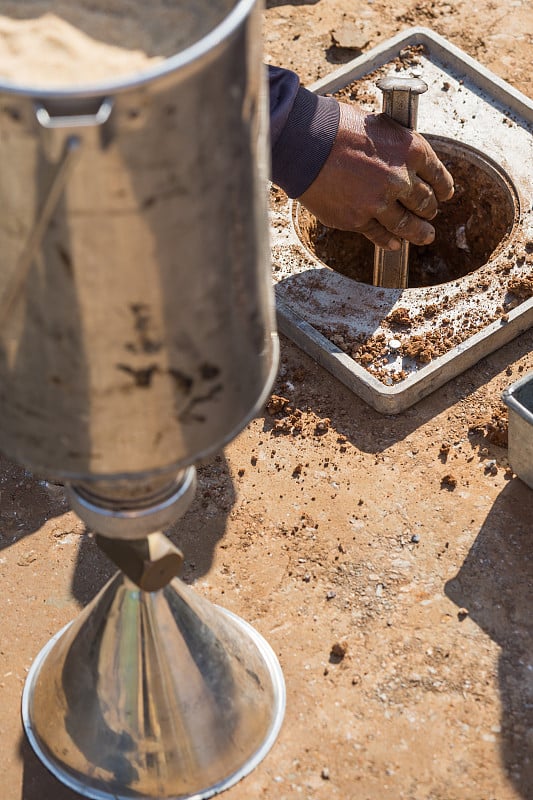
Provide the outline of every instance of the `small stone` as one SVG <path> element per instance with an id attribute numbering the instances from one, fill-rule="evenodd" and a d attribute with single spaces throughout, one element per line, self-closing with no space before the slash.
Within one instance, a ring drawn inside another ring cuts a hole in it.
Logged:
<path id="1" fill-rule="evenodd" d="M 332 645 L 330 652 L 330 661 L 337 663 L 343 660 L 347 652 L 347 644 L 344 642 L 337 642 Z"/>
<path id="2" fill-rule="evenodd" d="M 23 567 L 29 566 L 32 563 L 37 560 L 38 557 L 34 550 L 30 550 L 25 553 L 23 553 L 17 561 L 17 565 Z"/>
<path id="3" fill-rule="evenodd" d="M 336 592 L 333 590 L 329 590 L 326 595 L 326 599 L 329 600 L 330 600 L 336 597 Z"/>
<path id="4" fill-rule="evenodd" d="M 330 773 L 328 768 L 323 768 L 321 772 L 321 778 L 325 780 L 329 780 L 330 778 Z"/>
<path id="5" fill-rule="evenodd" d="M 266 407 L 269 414 L 274 415 L 283 412 L 289 403 L 289 399 L 273 394 L 268 402 Z"/>
<path id="6" fill-rule="evenodd" d="M 315 434 L 322 434 L 329 430 L 331 420 L 329 418 L 325 418 L 317 421 L 315 428 Z"/>
<path id="7" fill-rule="evenodd" d="M 360 51 L 366 47 L 370 39 L 370 35 L 363 21 L 358 23 L 354 21 L 346 20 L 338 24 L 330 33 L 333 44 L 337 47 L 351 50 Z"/>
<path id="8" fill-rule="evenodd" d="M 464 608 L 460 608 L 457 613 L 458 618 L 461 622 L 462 621 L 469 615 L 469 613 L 468 609 Z"/>

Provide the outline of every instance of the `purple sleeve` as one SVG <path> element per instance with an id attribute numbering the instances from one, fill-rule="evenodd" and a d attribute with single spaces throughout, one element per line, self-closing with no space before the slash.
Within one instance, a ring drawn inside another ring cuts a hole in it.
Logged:
<path id="1" fill-rule="evenodd" d="M 293 72 L 276 67 L 269 66 L 270 118 L 270 128 L 272 159 L 272 181 L 283 189 L 292 198 L 299 197 L 312 183 L 320 171 L 331 150 L 338 129 L 339 117 L 339 105 L 334 98 L 317 95 L 301 86 L 298 76 Z"/>

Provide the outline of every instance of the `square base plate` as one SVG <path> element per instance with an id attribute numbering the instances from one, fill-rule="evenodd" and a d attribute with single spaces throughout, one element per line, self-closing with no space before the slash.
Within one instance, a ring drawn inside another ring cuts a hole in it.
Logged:
<path id="1" fill-rule="evenodd" d="M 402 290 L 376 287 L 353 280 L 327 266 L 315 256 L 298 235 L 298 204 L 273 189 L 271 208 L 272 259 L 279 329 L 349 388 L 381 413 L 393 414 L 401 412 L 533 325 L 533 297 L 510 293 L 509 281 L 530 280 L 533 270 L 533 102 L 438 35 L 425 28 L 412 28 L 369 51 L 310 87 L 319 94 L 338 93 L 357 80 L 357 101 L 368 112 L 381 111 L 381 94 L 375 84 L 379 72 L 422 77 L 430 87 L 419 103 L 418 130 L 424 134 L 443 137 L 474 149 L 503 170 L 517 197 L 517 215 L 513 231 L 484 266 L 461 278 L 435 286 Z M 409 351 L 409 342 L 418 341 L 445 327 L 448 335 L 435 354 L 421 360 L 401 354 Z M 406 308 L 411 321 L 408 328 L 394 323 Z M 353 343 L 364 343 L 365 358 L 360 360 Z"/>

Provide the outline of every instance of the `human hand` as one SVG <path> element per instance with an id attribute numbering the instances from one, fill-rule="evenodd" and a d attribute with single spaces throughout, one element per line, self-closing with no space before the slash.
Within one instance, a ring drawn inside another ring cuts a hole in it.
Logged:
<path id="1" fill-rule="evenodd" d="M 360 232 L 377 245 L 388 250 L 399 250 L 402 238 L 420 246 L 431 243 L 435 235 L 434 227 L 428 222 L 436 216 L 439 202 L 449 199 L 453 196 L 453 179 L 425 139 L 418 133 L 402 126 L 383 114 L 367 114 L 355 106 L 340 103 L 340 118 L 338 132 L 329 156 L 315 180 L 298 200 L 326 226 L 342 230 Z"/>

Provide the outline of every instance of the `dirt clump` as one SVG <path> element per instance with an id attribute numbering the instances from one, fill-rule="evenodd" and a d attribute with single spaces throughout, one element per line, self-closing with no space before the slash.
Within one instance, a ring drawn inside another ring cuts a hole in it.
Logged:
<path id="1" fill-rule="evenodd" d="M 422 364 L 426 364 L 430 363 L 437 353 L 432 343 L 428 341 L 428 337 L 420 336 L 415 336 L 403 345 L 402 350 L 406 356 L 410 357 Z"/>
<path id="2" fill-rule="evenodd" d="M 522 276 L 524 277 L 511 278 L 507 284 L 508 292 L 513 295 L 522 302 L 532 297 L 533 297 L 533 276 Z"/>

